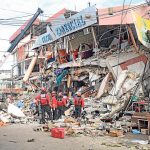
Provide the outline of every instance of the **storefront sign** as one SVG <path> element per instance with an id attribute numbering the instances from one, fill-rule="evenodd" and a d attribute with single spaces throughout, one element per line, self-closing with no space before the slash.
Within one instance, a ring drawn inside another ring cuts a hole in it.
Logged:
<path id="1" fill-rule="evenodd" d="M 61 36 L 67 33 L 75 30 L 78 29 L 82 28 L 82 25 L 83 27 L 86 23 L 84 19 L 83 21 L 83 17 L 81 16 L 78 17 L 69 22 L 64 24 L 61 26 L 57 28 L 56 29 L 56 35 L 60 37 Z"/>
<path id="2" fill-rule="evenodd" d="M 89 26 L 96 23 L 97 21 L 96 13 L 96 9 L 95 6 L 91 6 L 93 7 L 89 7 L 78 13 L 68 18 L 65 23 L 63 22 L 60 26 L 60 22 L 58 26 L 57 24 L 53 26 L 52 25 L 52 29 L 56 36 L 56 39 L 60 38 L 67 35 L 79 30 L 80 30 Z"/>
<path id="3" fill-rule="evenodd" d="M 48 33 L 47 34 L 41 37 L 42 43 L 44 44 L 48 43 L 53 40 L 51 35 L 52 34 Z"/>
<path id="4" fill-rule="evenodd" d="M 134 12 L 132 12 L 134 22 L 136 29 L 136 30 L 138 37 L 139 40 L 145 47 L 150 48 L 150 20 L 146 19 L 143 18 Z"/>
<path id="5" fill-rule="evenodd" d="M 46 33 L 45 33 L 39 36 L 36 41 L 33 48 L 32 49 L 39 47 L 43 45 L 49 44 L 50 43 L 55 40 L 55 38 L 51 30 L 50 29 L 46 31 L 48 32 Z"/>
<path id="6" fill-rule="evenodd" d="M 40 35 L 36 41 L 34 46 L 33 49 L 41 46 L 47 44 L 51 43 L 56 40 L 67 35 L 82 29 L 87 27 L 93 24 L 97 23 L 96 9 L 95 6 L 91 6 L 93 7 L 89 7 L 78 13 L 70 17 L 65 20 L 64 19 L 61 23 L 61 20 L 58 24 L 58 21 L 51 26 L 47 31 L 47 33 Z"/>

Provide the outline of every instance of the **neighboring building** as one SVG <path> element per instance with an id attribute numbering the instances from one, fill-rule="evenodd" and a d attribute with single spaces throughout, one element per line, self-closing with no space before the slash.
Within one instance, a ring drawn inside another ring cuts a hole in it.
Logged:
<path id="1" fill-rule="evenodd" d="M 15 49 L 14 49 L 12 53 L 13 55 L 13 59 L 14 65 L 15 65 L 17 66 L 13 68 L 13 76 L 19 77 L 23 75 L 24 75 L 24 74 L 26 70 L 26 66 L 28 65 L 28 61 L 26 62 L 25 60 L 28 58 L 32 57 L 35 54 L 33 53 L 35 52 L 31 51 L 31 47 L 32 47 L 36 38 L 40 33 L 38 32 L 36 32 L 36 27 L 40 25 L 40 21 L 38 18 L 33 24 L 31 28 L 27 31 L 26 35 L 24 35 L 24 37 L 19 43 Z M 23 30 L 28 22 L 28 21 L 23 25 L 11 36 L 9 40 L 11 44 L 15 39 L 20 33 L 22 29 Z"/>
<path id="2" fill-rule="evenodd" d="M 13 94 L 13 95 L 17 94 L 21 94 L 23 92 L 22 85 L 19 81 L 15 81 L 15 80 L 12 82 L 11 70 L 0 70 L 0 95 L 3 95 L 5 97 L 8 95 Z"/>
<path id="3" fill-rule="evenodd" d="M 35 51 L 30 49 L 33 47 L 33 46 L 37 37 L 38 36 L 47 32 L 46 31 L 47 26 L 50 26 L 51 24 L 50 22 L 54 20 L 63 14 L 65 14 L 65 17 L 68 17 L 76 13 L 76 12 L 65 9 L 63 9 L 61 10 L 52 16 L 47 19 L 46 21 L 42 22 L 38 19 L 34 22 L 32 26 L 27 32 L 24 36 L 24 37 L 19 43 L 15 49 L 14 49 L 12 53 L 13 55 L 14 68 L 13 69 L 13 76 L 17 78 L 18 79 L 22 79 L 23 77 L 23 76 L 27 70 L 32 58 L 35 54 Z M 18 29 L 9 39 L 10 43 L 12 43 L 15 39 L 21 32 L 21 30 L 23 30 L 29 21 L 28 21 Z M 39 63 L 44 61 L 41 61 L 45 58 L 41 51 L 39 59 L 36 64 L 33 70 L 34 76 L 37 71 L 37 74 L 40 70 L 39 67 Z"/>

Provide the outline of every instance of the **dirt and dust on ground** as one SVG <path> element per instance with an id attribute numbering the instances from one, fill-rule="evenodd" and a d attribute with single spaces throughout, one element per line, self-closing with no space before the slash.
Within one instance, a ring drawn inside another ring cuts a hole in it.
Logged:
<path id="1" fill-rule="evenodd" d="M 3 150 L 27 150 L 25 149 L 32 150 L 46 150 L 50 149 L 55 150 L 77 150 L 75 149 L 84 150 L 120 150 L 125 149 L 123 150 L 129 149 L 133 150 L 140 149 L 144 150 L 143 149 L 147 150 L 150 149 L 150 147 L 147 143 L 147 145 L 134 143 L 133 140 L 138 139 L 143 140 L 143 141 L 147 140 L 148 136 L 144 135 L 134 135 L 128 134 L 124 137 L 114 137 L 106 136 L 92 137 L 81 135 L 75 137 L 71 137 L 67 136 L 63 139 L 59 139 L 53 138 L 50 136 L 50 132 L 36 132 L 32 129 L 37 126 L 36 122 L 35 124 L 15 124 L 1 127 L 0 130 L 0 149 Z"/>

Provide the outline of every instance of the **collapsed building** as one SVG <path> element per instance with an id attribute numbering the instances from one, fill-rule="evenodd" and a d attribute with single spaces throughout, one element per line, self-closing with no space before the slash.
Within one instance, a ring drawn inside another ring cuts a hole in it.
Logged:
<path id="1" fill-rule="evenodd" d="M 36 37 L 33 44 L 31 57 L 26 58 L 26 67 L 23 64 L 18 66 L 26 69 L 20 78 L 23 82 L 32 87 L 34 92 L 44 85 L 50 92 L 54 90 L 60 92 L 67 93 L 71 101 L 74 95 L 77 91 L 81 91 L 82 95 L 85 99 L 85 115 L 89 122 L 95 123 L 99 124 L 100 120 L 104 121 L 116 119 L 118 117 L 126 113 L 133 114 L 133 110 L 137 112 L 145 111 L 149 113 L 149 53 L 148 46 L 140 40 L 136 20 L 137 17 L 143 16 L 146 21 L 148 18 L 149 6 L 142 4 L 143 5 L 119 7 L 100 9 L 96 9 L 95 6 L 89 7 L 79 12 L 67 11 L 65 8 L 48 19 L 49 23 L 45 25 L 45 29 L 42 34 Z M 144 101 L 144 108 L 137 107 L 137 104 Z M 66 116 L 71 116 L 71 108 L 66 112 Z M 137 118 L 136 115 L 140 118 L 142 114 L 137 114 L 133 117 Z M 145 27 L 146 34 L 150 27 Z M 35 68 L 37 69 L 35 74 L 33 73 Z M 145 115 L 145 119 L 149 118 Z"/>
<path id="2" fill-rule="evenodd" d="M 150 7 L 143 5 L 139 6 L 133 6 L 129 8 L 129 6 L 125 6 L 124 10 L 122 15 L 122 7 L 117 7 L 109 9 L 100 9 L 97 11 L 95 7 L 90 7 L 68 18 L 60 25 L 54 20 L 51 21 L 52 25 L 47 28 L 47 32 L 37 38 L 34 47 L 35 51 L 46 56 L 45 60 L 42 63 L 46 65 L 41 68 L 45 70 L 41 75 L 43 79 L 42 84 L 47 87 L 50 91 L 55 90 L 63 92 L 67 92 L 70 97 L 75 94 L 76 91 L 80 90 L 85 98 L 92 97 L 97 100 L 103 101 L 109 107 L 108 110 L 114 112 L 122 110 L 128 103 L 130 99 L 134 94 L 135 88 L 139 83 L 147 66 L 148 58 L 147 48 L 136 42 L 138 38 L 133 18 L 133 11 L 142 15 L 146 15 Z M 72 26 L 76 24 L 76 27 Z M 107 95 L 109 96 L 102 98 Z"/>

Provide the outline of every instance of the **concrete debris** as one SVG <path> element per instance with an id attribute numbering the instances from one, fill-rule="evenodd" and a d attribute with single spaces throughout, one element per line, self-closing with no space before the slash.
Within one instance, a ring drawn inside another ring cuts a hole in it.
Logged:
<path id="1" fill-rule="evenodd" d="M 19 108 L 12 104 L 9 104 L 8 107 L 8 113 L 16 117 L 23 118 L 25 117 L 25 115 Z"/>
<path id="2" fill-rule="evenodd" d="M 31 109 L 32 104 L 31 103 L 31 98 L 32 100 L 35 94 L 33 95 L 31 94 L 30 96 L 28 95 L 21 96 L 15 99 L 19 99 L 17 100 L 13 103 L 1 102 L 0 106 L 2 109 L 0 111 L 0 121 L 3 121 L 5 123 L 19 123 L 23 124 L 32 123 L 36 120 L 33 115 L 33 108 Z M 4 107 L 1 106 L 6 106 Z M 20 100 L 21 99 L 23 100 Z"/>
<path id="3" fill-rule="evenodd" d="M 117 95 L 121 88 L 124 82 L 127 77 L 127 70 L 125 70 L 121 72 L 118 77 L 115 85 L 110 93 L 112 95 Z"/>
<path id="4" fill-rule="evenodd" d="M 111 105 L 116 105 L 118 101 L 116 97 L 111 95 L 108 96 L 102 99 L 102 101 L 104 104 Z"/>
<path id="5" fill-rule="evenodd" d="M 74 118 L 70 117 L 68 119 L 67 117 L 64 121 L 64 123 L 76 123 L 76 120 Z"/>
<path id="6" fill-rule="evenodd" d="M 110 131 L 108 135 L 114 137 L 123 137 L 123 131 L 117 131 L 119 130 L 115 131 Z"/>
<path id="7" fill-rule="evenodd" d="M 36 127 L 32 129 L 35 131 L 43 131 L 43 127 L 39 126 L 41 127 Z"/>
<path id="8" fill-rule="evenodd" d="M 33 139 L 28 139 L 27 142 L 34 142 L 36 140 L 32 138 Z"/>
<path id="9" fill-rule="evenodd" d="M 136 88 L 138 84 L 141 87 L 140 79 L 143 73 L 143 65 L 147 56 L 134 53 L 135 52 L 127 51 L 119 54 L 119 58 L 117 52 L 115 52 L 111 55 L 103 57 L 94 55 L 90 58 L 75 62 L 69 62 L 58 65 L 58 63 L 56 69 L 54 64 L 52 70 L 45 75 L 51 75 L 54 79 L 58 75 L 52 74 L 54 68 L 56 72 L 58 68 L 62 70 L 67 68 L 68 73 L 62 80 L 59 87 L 50 87 L 56 84 L 51 81 L 49 87 L 50 91 L 55 89 L 64 92 L 68 91 L 69 98 L 69 102 L 66 107 L 64 114 L 61 119 L 51 121 L 47 121 L 46 125 L 41 125 L 32 129 L 35 131 L 49 132 L 55 128 L 63 128 L 66 136 L 90 136 L 95 137 L 99 136 L 122 137 L 128 132 L 132 132 L 132 127 L 138 126 L 138 121 L 134 122 L 132 121 L 131 108 L 135 111 L 140 109 L 136 107 L 132 107 L 131 102 L 131 98 L 136 96 L 138 101 L 145 100 L 144 95 L 142 88 Z M 35 111 L 35 104 L 31 102 L 33 101 L 36 93 L 24 96 L 19 98 L 12 104 L 8 104 L 8 112 L 0 110 L 0 121 L 6 123 L 31 123 L 39 121 L 39 117 L 32 116 Z M 84 99 L 84 110 L 82 111 L 81 118 L 74 119 L 75 113 L 74 115 L 73 97 L 77 90 L 81 92 Z M 28 142 L 34 142 L 34 139 L 29 139 Z M 120 147 L 123 145 L 115 145 L 114 143 L 114 147 Z M 128 108 L 130 112 L 124 112 Z M 143 133 L 147 131 L 142 129 Z M 139 68 L 137 72 L 136 66 Z M 116 41 L 114 40 L 112 44 Z M 122 116 L 123 112 L 125 114 Z"/>
<path id="10" fill-rule="evenodd" d="M 136 140 L 133 140 L 130 142 L 142 144 L 143 145 L 147 145 L 148 144 L 148 140 L 144 141 L 145 140 L 134 139 Z"/>
<path id="11" fill-rule="evenodd" d="M 91 72 L 89 72 L 89 81 L 92 82 L 97 80 L 101 77 L 100 76 L 95 74 Z"/>
<path id="12" fill-rule="evenodd" d="M 66 135 L 68 135 L 69 136 L 74 134 L 75 132 L 72 128 L 68 127 L 68 129 L 67 127 L 65 131 Z M 76 133 L 77 135 L 77 132 Z"/>
<path id="13" fill-rule="evenodd" d="M 1 121 L 0 122 L 0 127 L 6 126 L 7 124 L 5 122 Z"/>
<path id="14" fill-rule="evenodd" d="M 96 96 L 96 99 L 102 98 L 101 97 L 106 91 L 107 86 L 110 79 L 111 74 L 109 72 L 105 77 L 101 83 L 100 87 Z"/>

